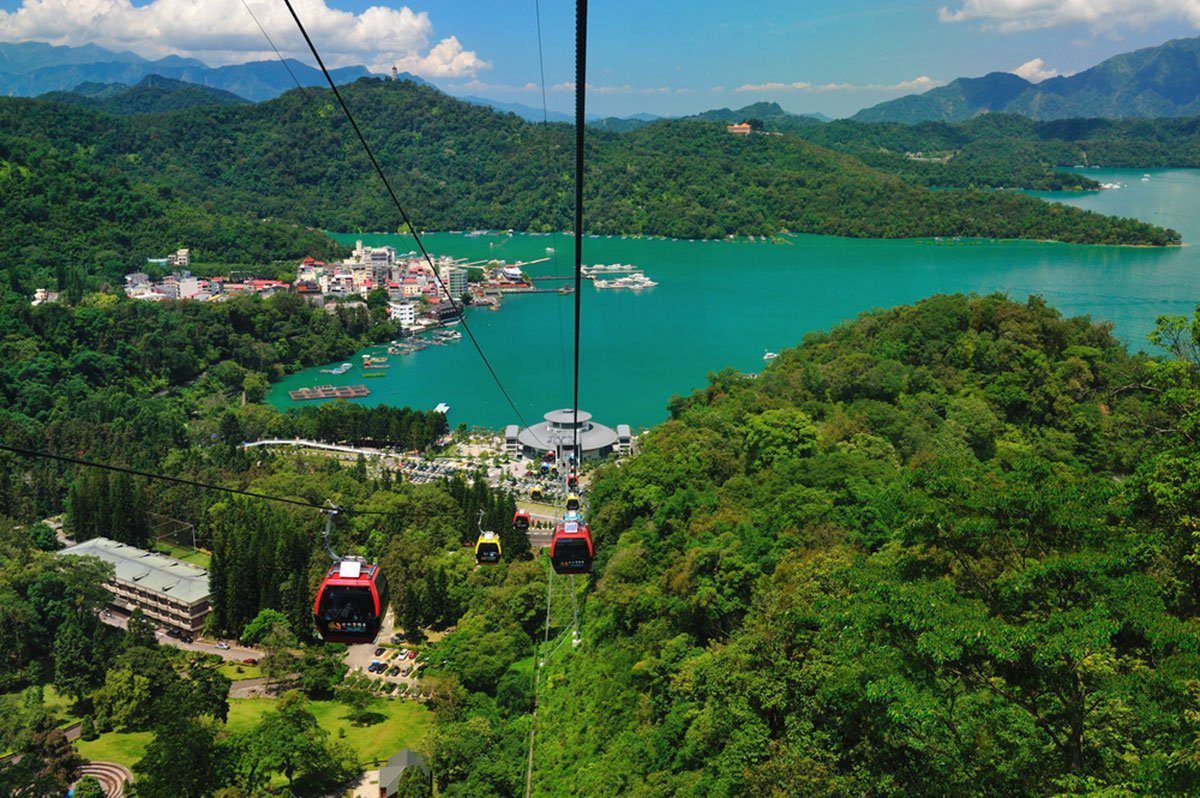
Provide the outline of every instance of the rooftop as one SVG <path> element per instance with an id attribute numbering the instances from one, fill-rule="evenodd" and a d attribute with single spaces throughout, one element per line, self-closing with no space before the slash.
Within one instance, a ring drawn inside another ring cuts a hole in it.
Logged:
<path id="1" fill-rule="evenodd" d="M 90 555 L 114 565 L 116 580 L 136 584 L 141 588 L 191 604 L 204 600 L 209 596 L 208 572 L 203 569 L 160 554 L 150 552 L 99 536 L 63 550 L 59 554 L 70 555 Z"/>

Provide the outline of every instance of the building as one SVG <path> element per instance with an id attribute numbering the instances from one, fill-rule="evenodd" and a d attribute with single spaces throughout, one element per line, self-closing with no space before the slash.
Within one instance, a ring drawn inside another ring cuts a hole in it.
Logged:
<path id="1" fill-rule="evenodd" d="M 99 537 L 64 549 L 58 554 L 74 556 L 94 556 L 114 566 L 114 578 L 104 585 L 112 595 L 111 605 L 127 611 L 139 608 L 152 621 L 193 634 L 199 632 L 210 609 L 208 572 L 203 569 L 160 554 L 150 552 L 105 538 Z"/>
<path id="2" fill-rule="evenodd" d="M 188 268 L 190 265 L 190 250 L 186 248 L 182 248 L 167 257 L 166 261 L 168 266 L 180 268 Z"/>
<path id="3" fill-rule="evenodd" d="M 468 292 L 468 270 L 456 265 L 443 265 L 439 270 L 439 276 L 442 283 L 449 295 L 449 298 L 458 301 Z"/>
<path id="4" fill-rule="evenodd" d="M 736 135 L 750 135 L 752 131 L 752 127 L 749 123 L 743 122 L 741 123 L 727 125 L 726 128 L 728 133 Z"/>
<path id="5" fill-rule="evenodd" d="M 459 306 L 453 303 L 448 302 L 440 302 L 430 310 L 431 315 L 440 322 L 451 321 L 460 317 Z"/>
<path id="6" fill-rule="evenodd" d="M 521 445 L 519 439 L 520 427 L 515 424 L 510 424 L 505 427 L 505 452 L 510 456 L 517 456 L 521 454 Z"/>
<path id="7" fill-rule="evenodd" d="M 632 454 L 633 450 L 633 437 L 631 431 L 630 426 L 626 424 L 618 424 L 616 430 L 618 439 L 617 448 L 618 453 L 624 455 Z"/>
<path id="8" fill-rule="evenodd" d="M 421 778 L 428 783 L 430 790 L 428 794 L 432 794 L 431 771 L 424 757 L 419 753 L 406 748 L 389 758 L 379 773 L 379 798 L 387 798 L 398 794 L 401 778 L 407 770 L 414 768 L 421 772 Z"/>
<path id="9" fill-rule="evenodd" d="M 402 328 L 407 329 L 416 325 L 416 303 L 406 302 L 394 303 L 396 302 L 388 302 L 390 318 L 398 322 Z"/>
<path id="10" fill-rule="evenodd" d="M 545 413 L 543 422 L 519 431 L 515 439 L 522 455 L 532 458 L 540 458 L 547 452 L 553 452 L 559 460 L 567 460 L 574 452 L 576 429 L 583 460 L 601 459 L 618 452 L 619 435 L 612 428 L 593 422 L 591 414 L 582 410 L 578 411 L 577 427 L 574 411 L 568 407 Z"/>

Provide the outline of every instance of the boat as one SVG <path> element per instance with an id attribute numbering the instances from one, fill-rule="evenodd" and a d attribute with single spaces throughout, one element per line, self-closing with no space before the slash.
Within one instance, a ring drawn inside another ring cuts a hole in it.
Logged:
<path id="1" fill-rule="evenodd" d="M 507 280 L 515 282 L 524 282 L 524 276 L 519 267 L 506 265 L 501 270 L 502 275 Z"/>
<path id="2" fill-rule="evenodd" d="M 336 375 L 344 374 L 352 368 L 352 363 L 343 363 L 336 367 L 331 369 L 322 369 L 321 372 Z"/>
<path id="3" fill-rule="evenodd" d="M 382 377 L 386 376 L 385 372 L 379 371 L 375 371 L 373 372 L 364 372 L 362 376 L 365 378 L 375 378 Z"/>
<path id="4" fill-rule="evenodd" d="M 636 291 L 657 286 L 659 284 L 640 273 L 635 273 L 630 275 L 610 280 L 604 280 L 598 279 L 594 280 L 595 287 L 599 289 L 627 289 Z"/>
<path id="5" fill-rule="evenodd" d="M 766 361 L 770 361 L 775 359 L 779 356 L 778 353 L 767 351 L 764 353 L 763 360 Z"/>
<path id="6" fill-rule="evenodd" d="M 450 410 L 450 406 L 442 401 L 434 408 L 434 412 L 445 414 Z"/>

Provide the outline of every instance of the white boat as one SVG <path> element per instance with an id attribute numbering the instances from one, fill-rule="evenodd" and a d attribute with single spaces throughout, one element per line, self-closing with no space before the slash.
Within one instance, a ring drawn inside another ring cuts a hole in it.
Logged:
<path id="1" fill-rule="evenodd" d="M 779 356 L 778 353 L 767 351 L 764 353 L 763 360 L 766 361 L 771 361 L 775 359 Z"/>
<path id="2" fill-rule="evenodd" d="M 658 285 L 655 281 L 651 280 L 641 273 L 635 273 L 630 275 L 610 280 L 604 280 L 596 279 L 594 282 L 595 287 L 601 289 L 628 289 L 637 291 L 646 288 L 651 288 Z"/>
<path id="3" fill-rule="evenodd" d="M 434 412 L 445 414 L 449 412 L 450 406 L 443 402 L 439 404 L 434 408 Z"/>
<path id="4" fill-rule="evenodd" d="M 504 266 L 501 270 L 503 276 L 508 280 L 518 282 L 523 282 L 525 277 L 518 266 Z"/>

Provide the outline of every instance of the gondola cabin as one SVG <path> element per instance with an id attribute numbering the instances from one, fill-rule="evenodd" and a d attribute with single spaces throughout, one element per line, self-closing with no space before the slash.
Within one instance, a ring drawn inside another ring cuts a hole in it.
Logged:
<path id="1" fill-rule="evenodd" d="M 535 487 L 530 489 L 529 496 L 532 501 L 541 501 L 543 498 L 543 491 L 539 488 Z"/>
<path id="2" fill-rule="evenodd" d="M 551 564 L 557 574 L 583 574 L 591 571 L 594 554 L 594 548 L 588 527 L 581 522 L 564 520 L 556 526 L 550 548 Z"/>
<path id="3" fill-rule="evenodd" d="M 322 638 L 327 641 L 351 644 L 372 642 L 378 633 L 387 605 L 387 580 L 378 566 L 355 559 L 343 559 L 331 567 L 318 588 L 313 606 L 314 622 Z"/>
<path id="4" fill-rule="evenodd" d="M 480 534 L 475 545 L 475 560 L 477 564 L 496 564 L 500 562 L 502 552 L 499 538 L 494 532 L 486 531 Z"/>
<path id="5" fill-rule="evenodd" d="M 531 524 L 531 518 L 529 512 L 525 510 L 518 509 L 514 514 L 512 524 L 514 529 L 520 531 L 528 530 Z"/>
<path id="6" fill-rule="evenodd" d="M 556 459 L 556 454 L 552 451 L 546 451 L 543 456 L 543 462 L 548 463 L 553 463 Z"/>
<path id="7" fill-rule="evenodd" d="M 579 511 L 581 507 L 581 501 L 578 495 L 574 494 L 569 494 L 566 501 L 566 509 L 570 511 Z"/>
<path id="8" fill-rule="evenodd" d="M 568 475 L 567 481 L 567 485 L 568 489 L 573 489 L 577 488 L 578 484 L 578 477 L 573 473 Z"/>

